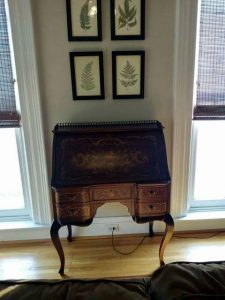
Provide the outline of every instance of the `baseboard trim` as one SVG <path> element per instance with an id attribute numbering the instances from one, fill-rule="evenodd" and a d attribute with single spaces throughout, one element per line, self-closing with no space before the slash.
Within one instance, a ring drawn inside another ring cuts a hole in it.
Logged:
<path id="1" fill-rule="evenodd" d="M 149 227 L 148 223 L 138 224 L 133 221 L 131 217 L 123 216 L 125 217 L 119 217 L 95 218 L 90 226 L 84 227 L 79 227 L 73 226 L 73 236 L 77 237 L 81 237 L 110 236 L 112 232 L 109 228 L 110 226 L 119 224 L 119 231 L 114 232 L 117 235 L 126 235 L 145 234 L 149 232 Z M 34 224 L 31 222 L 20 221 L 22 222 L 4 222 L 0 223 L 0 234 L 1 232 L 0 242 L 7 241 L 44 240 L 50 240 L 50 226 L 43 226 Z M 224 218 L 212 219 L 202 219 L 190 220 L 183 218 L 175 220 L 175 232 L 196 232 L 210 230 L 224 230 Z M 162 233 L 165 229 L 165 224 L 160 221 L 155 221 L 153 229 L 155 233 Z M 67 227 L 65 226 L 60 229 L 59 234 L 61 238 L 67 238 Z"/>
<path id="2" fill-rule="evenodd" d="M 142 224 L 138 224 L 133 221 L 131 217 L 109 217 L 107 218 L 98 218 L 94 219 L 92 225 L 85 227 L 81 227 L 73 226 L 73 236 L 79 237 L 82 236 L 107 236 L 111 235 L 111 231 L 109 230 L 109 226 L 119 224 L 119 231 L 115 233 L 118 235 L 131 234 L 147 233 L 149 229 L 148 223 Z M 7 241 L 30 240 L 44 240 L 50 238 L 50 226 L 44 226 L 32 224 L 33 223 L 24 221 L 22 222 L 2 222 L 0 228 L 1 236 L 0 241 Z M 67 227 L 65 226 L 60 229 L 59 234 L 61 238 L 67 238 Z"/>

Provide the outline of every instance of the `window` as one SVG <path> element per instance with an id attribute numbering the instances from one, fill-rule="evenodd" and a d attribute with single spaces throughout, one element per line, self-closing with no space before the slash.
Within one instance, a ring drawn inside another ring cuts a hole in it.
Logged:
<path id="1" fill-rule="evenodd" d="M 43 224 L 49 224 L 51 221 L 51 213 L 49 199 L 49 188 L 47 175 L 43 133 L 40 103 L 39 89 L 37 72 L 36 55 L 34 44 L 32 16 L 31 1 L 23 0 L 18 1 L 10 0 L 0 0 L 1 10 L 6 3 L 7 4 L 11 28 L 14 54 L 15 56 L 15 67 L 17 75 L 17 83 L 9 76 L 4 72 L 0 72 L 1 80 L 10 77 L 9 83 L 6 83 L 3 90 L 1 86 L 1 92 L 6 88 L 9 97 L 3 97 L 3 104 L 0 103 L 0 110 L 4 111 L 0 116 L 0 120 L 4 123 L 1 127 L 9 127 L 12 135 L 16 137 L 13 143 L 17 145 L 20 165 L 20 170 L 21 176 L 16 177 L 17 182 L 21 179 L 23 187 L 24 201 L 22 205 L 24 210 L 22 214 L 27 216 L 27 208 L 29 209 L 30 215 L 34 223 Z M 8 92 L 10 86 L 15 89 L 16 94 L 18 93 L 20 101 L 19 114 L 18 113 L 18 104 L 15 97 L 12 106 L 5 106 L 5 100 L 9 99 L 13 100 L 13 94 Z M 1 23 L 0 33 L 3 34 L 3 46 L 7 44 L 5 32 Z M 19 126 L 20 114 L 23 126 L 19 128 L 14 128 Z M 3 15 L 1 11 L 0 20 L 4 20 Z M 14 209 L 7 210 L 11 215 Z M 26 205 L 30 202 L 30 208 Z M 18 84 L 18 89 L 14 87 Z M 12 220 L 11 216 L 8 220 Z M 11 68 L 14 69 L 14 64 Z M 19 193 L 21 194 L 21 188 Z"/>
<path id="2" fill-rule="evenodd" d="M 212 120 L 225 119 L 225 0 L 201 0 L 199 10 L 199 32 L 197 42 L 197 55 L 196 63 L 197 77 L 196 98 L 193 116 L 195 120 Z"/>
<path id="3" fill-rule="evenodd" d="M 19 129 L 20 123 L 20 114 L 19 114 L 16 96 L 16 84 L 14 66 L 12 59 L 13 55 L 11 46 L 10 45 L 10 28 L 8 18 L 7 4 L 4 0 L 0 0 L 0 23 L 1 27 L 0 34 L 0 145 L 0 183 L 0 216 L 8 219 L 14 216 L 22 216 L 27 218 L 29 216 L 28 193 L 24 193 L 22 188 L 21 171 L 25 168 L 20 168 L 19 159 L 24 161 L 25 155 L 20 146 L 20 155 L 18 155 L 18 147 L 22 142 L 21 129 Z M 24 186 L 29 186 L 26 178 L 27 178 L 26 174 L 23 174 L 23 182 Z"/>
<path id="4" fill-rule="evenodd" d="M 209 100 L 215 86 L 206 82 L 213 77 L 207 73 L 207 68 L 202 65 L 199 73 L 197 73 L 195 61 L 199 62 L 199 54 L 202 49 L 195 46 L 207 39 L 199 39 L 199 32 L 205 33 L 203 29 L 200 30 L 200 15 L 202 3 L 212 6 L 214 11 L 217 4 L 224 6 L 224 0 L 208 1 L 196 1 L 176 0 L 176 24 L 175 47 L 174 92 L 174 129 L 173 152 L 172 179 L 172 199 L 171 208 L 173 216 L 179 218 L 186 216 L 189 218 L 198 218 L 199 214 L 193 216 L 189 215 L 191 203 L 191 212 L 195 207 L 194 202 L 198 208 L 201 203 L 201 211 L 208 207 L 210 200 L 213 200 L 213 210 L 216 206 L 225 211 L 222 197 L 223 193 L 223 188 L 220 184 L 220 194 L 214 193 L 213 199 L 211 194 L 209 198 L 207 179 L 202 177 L 201 181 L 203 184 L 199 185 L 201 174 L 206 175 L 212 174 L 209 170 L 209 165 L 213 160 L 214 164 L 214 179 L 218 173 L 215 169 L 216 162 L 213 158 L 217 158 L 221 147 L 221 138 L 217 139 L 217 145 L 210 143 L 214 153 L 212 156 L 208 144 L 210 134 L 208 124 L 211 128 L 211 130 L 214 141 L 217 135 L 212 133 L 215 131 L 219 135 L 223 134 L 223 115 L 224 103 L 223 92 L 219 91 L 213 101 Z M 182 230 L 206 228 L 212 229 L 219 228 L 224 224 L 224 219 L 213 220 L 215 214 L 209 214 L 212 208 L 210 208 L 205 221 L 196 219 L 196 222 L 191 221 L 187 227 L 182 227 Z M 204 156 L 208 155 L 207 161 L 203 163 L 208 170 L 199 172 L 203 160 L 202 151 Z M 206 58 L 212 63 L 212 55 L 206 52 L 202 59 L 202 63 Z M 212 38 L 207 40 L 210 42 L 221 41 L 214 32 Z M 223 17 L 217 17 L 213 28 L 222 22 Z M 223 77 L 218 80 L 218 75 L 213 79 L 215 83 L 223 82 Z M 209 16 L 209 7 L 201 11 L 207 12 L 205 17 Z M 206 93 L 204 89 L 212 86 L 211 92 Z M 201 186 L 208 195 L 207 200 L 202 191 Z M 218 49 L 221 55 L 221 48 L 213 46 L 214 48 L 213 52 Z M 223 163 L 221 156 L 220 164 L 219 169 Z M 216 19 L 210 16 L 209 21 Z M 218 69 L 220 75 L 223 68 Z M 221 8 L 216 14 L 221 14 Z M 208 64 L 210 71 L 212 71 L 212 67 Z M 195 121 L 193 121 L 193 110 L 195 117 Z M 220 218 L 224 215 L 221 210 Z M 220 127 L 218 132 L 217 124 Z M 202 120 L 207 116 L 207 120 Z M 202 214 L 200 218 L 205 218 Z M 207 148 L 207 152 L 203 151 Z"/>
<path id="5" fill-rule="evenodd" d="M 0 217 L 3 217 L 8 220 L 13 217 L 18 216 L 25 218 L 29 218 L 29 206 L 28 197 L 24 197 L 25 194 L 22 187 L 23 186 L 20 168 L 18 152 L 17 143 L 21 143 L 21 139 L 19 137 L 20 133 L 18 129 L 10 128 L 1 128 L 0 133 L 0 166 L 1 164 L 0 173 L 0 183 L 1 181 L 0 190 Z M 25 173 L 23 177 L 23 181 L 24 185 L 27 184 L 26 173 Z"/>
<path id="6" fill-rule="evenodd" d="M 7 9 L 6 4 L 4 0 L 0 0 L 0 60 L 0 127 L 19 127 L 19 114 L 17 109 L 14 84 L 15 82 L 13 71 L 13 66 L 11 58 L 12 58 L 10 46 L 10 33 L 7 18 Z"/>
<path id="7" fill-rule="evenodd" d="M 210 209 L 213 207 L 218 209 L 225 208 L 225 176 L 224 172 L 225 168 L 225 120 L 225 24 L 225 0 L 216 0 L 212 1 L 206 0 L 201 0 L 199 8 L 199 32 L 197 42 L 196 76 L 197 80 L 193 114 L 194 121 L 193 126 L 192 153 L 192 165 L 190 175 L 191 179 L 190 184 L 190 208 L 193 209 Z"/>
<path id="8" fill-rule="evenodd" d="M 0 129 L 0 144 L 2 145 L 0 148 L 0 166 L 1 164 L 0 173 L 0 180 L 1 184 L 0 189 L 0 210 L 20 209 L 24 209 L 24 200 L 22 188 L 21 176 L 20 172 L 18 154 L 17 150 L 15 133 L 14 129 Z"/>
<path id="9" fill-rule="evenodd" d="M 225 121 L 198 121 L 193 123 L 193 132 L 195 132 L 194 139 L 192 142 L 193 149 L 192 154 L 193 160 L 190 175 L 191 179 L 190 186 L 190 207 L 192 210 L 220 209 L 225 209 L 225 176 L 224 172 L 225 168 L 225 139 L 223 138 L 225 135 Z"/>

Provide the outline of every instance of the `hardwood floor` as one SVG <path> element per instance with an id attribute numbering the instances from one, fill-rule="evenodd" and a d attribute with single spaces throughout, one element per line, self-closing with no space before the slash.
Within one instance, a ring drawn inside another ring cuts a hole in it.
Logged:
<path id="1" fill-rule="evenodd" d="M 117 277 L 148 276 L 159 267 L 158 253 L 161 236 L 155 236 L 152 238 L 146 238 L 140 247 L 133 253 L 129 255 L 122 255 L 114 251 L 111 244 L 111 238 L 107 237 L 91 238 L 79 238 L 70 243 L 65 240 L 62 241 L 66 260 L 64 278 L 88 278 Z M 58 279 L 63 278 L 58 274 L 59 262 L 58 257 L 55 249 L 50 241 L 38 241 L 34 242 L 0 243 L 0 279 Z M 196 261 L 225 260 L 225 233 L 221 232 L 212 237 L 212 233 L 196 234 L 182 234 L 174 236 L 165 251 L 164 259 L 166 263 L 177 261 Z M 123 252 L 133 251 L 143 236 L 115 236 L 115 244 L 118 249 Z"/>

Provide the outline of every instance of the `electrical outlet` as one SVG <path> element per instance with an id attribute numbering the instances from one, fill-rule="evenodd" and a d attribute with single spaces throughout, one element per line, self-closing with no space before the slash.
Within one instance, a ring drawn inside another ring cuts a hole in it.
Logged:
<path id="1" fill-rule="evenodd" d="M 108 230 L 112 232 L 113 231 L 117 231 L 118 233 L 119 229 L 119 224 L 108 224 L 107 226 Z"/>

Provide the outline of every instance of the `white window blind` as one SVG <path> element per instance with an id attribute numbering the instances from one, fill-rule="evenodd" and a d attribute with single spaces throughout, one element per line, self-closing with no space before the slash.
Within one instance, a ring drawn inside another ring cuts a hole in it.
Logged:
<path id="1" fill-rule="evenodd" d="M 212 119 L 214 120 L 225 119 L 225 0 L 201 0 L 200 23 L 199 42 L 198 65 L 196 100 L 196 104 L 194 108 L 194 119 Z"/>
<path id="2" fill-rule="evenodd" d="M 11 59 L 9 39 L 8 32 L 6 11 L 5 0 L 0 0 L 0 127 L 18 127 L 20 119 L 18 111 L 17 113 L 15 94 L 14 87 L 14 80 L 13 76 Z"/>

